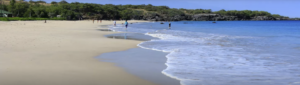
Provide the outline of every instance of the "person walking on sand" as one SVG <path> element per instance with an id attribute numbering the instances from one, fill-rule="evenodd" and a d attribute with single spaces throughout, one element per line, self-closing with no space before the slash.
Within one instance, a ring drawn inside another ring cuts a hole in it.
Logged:
<path id="1" fill-rule="evenodd" d="M 169 21 L 169 29 L 171 29 L 171 23 Z"/>
<path id="2" fill-rule="evenodd" d="M 126 19 L 125 24 L 126 30 L 128 26 L 128 23 Z"/>

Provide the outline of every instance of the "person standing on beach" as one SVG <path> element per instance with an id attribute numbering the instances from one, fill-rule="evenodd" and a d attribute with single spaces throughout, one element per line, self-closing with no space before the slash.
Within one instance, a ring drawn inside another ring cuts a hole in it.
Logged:
<path id="1" fill-rule="evenodd" d="M 171 23 L 169 21 L 169 29 L 171 29 Z"/>
<path id="2" fill-rule="evenodd" d="M 125 24 L 126 30 L 128 26 L 128 23 L 126 19 Z"/>
<path id="3" fill-rule="evenodd" d="M 116 26 L 116 19 L 114 22 L 114 26 Z"/>

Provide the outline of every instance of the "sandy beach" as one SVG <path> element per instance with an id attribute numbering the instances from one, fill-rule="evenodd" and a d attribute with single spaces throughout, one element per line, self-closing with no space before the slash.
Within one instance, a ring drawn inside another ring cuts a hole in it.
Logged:
<path id="1" fill-rule="evenodd" d="M 0 85 L 155 85 L 154 83 L 141 79 L 124 71 L 124 70 L 114 65 L 113 63 L 101 62 L 93 57 L 95 57 L 103 53 L 126 50 L 128 49 L 137 47 L 136 45 L 142 41 L 115 39 L 104 38 L 104 35 L 115 33 L 113 32 L 100 31 L 97 29 L 105 29 L 107 28 L 102 28 L 98 25 L 111 25 L 113 21 L 103 21 L 99 23 L 91 21 L 47 21 L 47 24 L 42 21 L 15 21 L 13 22 L 0 22 Z M 118 24 L 125 22 L 123 21 L 117 21 Z M 131 22 L 144 22 L 142 21 L 128 21 Z"/>

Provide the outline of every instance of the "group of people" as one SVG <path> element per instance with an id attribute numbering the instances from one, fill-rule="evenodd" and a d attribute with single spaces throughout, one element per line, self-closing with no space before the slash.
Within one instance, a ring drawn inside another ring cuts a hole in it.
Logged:
<path id="1" fill-rule="evenodd" d="M 101 24 L 103 22 L 101 21 L 103 20 L 97 20 L 97 23 L 99 23 L 99 21 L 100 21 Z M 93 24 L 95 20 L 93 18 Z"/>
<path id="2" fill-rule="evenodd" d="M 128 26 L 128 23 L 126 19 L 125 24 L 126 30 Z M 114 26 L 116 26 L 116 19 L 114 22 Z M 123 24 L 123 23 L 122 22 L 122 24 Z"/>

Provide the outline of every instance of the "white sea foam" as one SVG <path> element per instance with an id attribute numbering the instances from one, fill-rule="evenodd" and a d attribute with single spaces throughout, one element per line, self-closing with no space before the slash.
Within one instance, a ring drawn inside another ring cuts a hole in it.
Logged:
<path id="1" fill-rule="evenodd" d="M 180 80 L 182 85 L 300 85 L 298 82 L 300 82 L 300 64 L 292 59 L 296 59 L 296 57 L 287 55 L 279 55 L 265 52 L 261 49 L 256 47 L 269 45 L 270 44 L 261 43 L 264 39 L 260 37 L 236 36 L 223 35 L 211 34 L 196 32 L 191 32 L 168 30 L 157 30 L 159 31 L 148 29 L 140 29 L 136 30 L 132 30 L 132 32 L 143 32 L 151 36 L 156 37 L 161 39 L 159 40 L 153 40 L 144 42 L 138 45 L 143 48 L 161 51 L 171 53 L 166 56 L 167 58 L 166 64 L 168 67 L 161 72 L 173 78 Z M 119 28 L 112 28 L 117 30 Z M 259 43 L 256 41 L 261 41 Z"/>
<path id="2" fill-rule="evenodd" d="M 160 33 L 156 34 L 147 34 L 157 37 L 161 38 L 161 40 L 150 41 L 142 43 L 138 46 L 166 52 L 170 52 L 171 53 L 167 56 L 168 60 L 166 64 L 169 67 L 162 72 L 171 77 L 181 80 L 182 84 L 187 85 L 242 85 L 254 85 L 252 84 L 261 85 L 270 85 L 268 84 L 277 85 L 284 85 L 288 84 L 292 82 L 296 82 L 300 81 L 300 77 L 298 76 L 300 71 L 299 66 L 286 62 L 277 59 L 271 54 L 255 54 L 248 52 L 242 48 L 238 48 L 237 46 L 225 46 L 217 45 L 221 43 L 215 40 L 221 39 L 226 37 L 222 36 L 218 37 L 217 36 L 202 38 L 204 39 L 192 39 L 180 36 L 175 36 L 168 34 L 162 34 Z M 211 44 L 207 44 L 208 39 Z M 230 37 L 233 38 L 242 38 L 240 37 Z"/>

